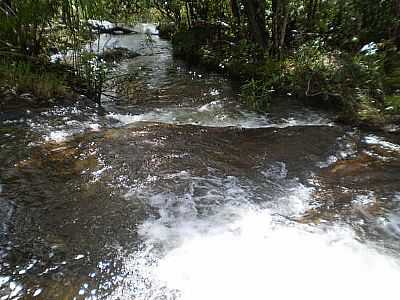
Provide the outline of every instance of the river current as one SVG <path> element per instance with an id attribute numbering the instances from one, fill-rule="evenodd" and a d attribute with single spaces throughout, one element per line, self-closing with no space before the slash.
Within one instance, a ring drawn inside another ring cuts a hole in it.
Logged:
<path id="1" fill-rule="evenodd" d="M 181 299 L 185 300 L 216 299 L 397 299 L 400 273 L 400 138 L 397 133 L 375 133 L 336 124 L 331 114 L 305 108 L 293 99 L 277 99 L 269 114 L 258 114 L 247 109 L 239 101 L 237 85 L 221 76 L 190 67 L 172 57 L 170 43 L 153 36 L 153 45 L 144 47 L 145 34 L 119 36 L 102 36 L 98 47 L 125 47 L 140 52 L 143 56 L 123 61 L 116 66 L 115 74 L 131 74 L 130 80 L 117 87 L 112 86 L 109 97 L 104 97 L 101 109 L 83 100 L 71 105 L 0 112 L 0 299 Z"/>

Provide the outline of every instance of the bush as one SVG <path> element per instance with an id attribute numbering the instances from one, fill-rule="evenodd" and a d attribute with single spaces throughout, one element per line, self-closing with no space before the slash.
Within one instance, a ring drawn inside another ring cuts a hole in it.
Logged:
<path id="1" fill-rule="evenodd" d="M 195 64 L 199 62 L 201 56 L 201 52 L 202 46 L 207 45 L 207 42 L 210 35 L 206 28 L 196 27 L 186 31 L 180 31 L 175 34 L 172 40 L 173 46 L 174 46 L 173 50 L 175 55 L 184 59 L 191 63 Z"/>
<path id="2" fill-rule="evenodd" d="M 163 22 L 158 25 L 157 28 L 159 32 L 159 37 L 165 39 L 169 40 L 172 39 L 172 38 L 177 31 L 177 27 L 175 23 L 171 22 Z"/>
<path id="3" fill-rule="evenodd" d="M 353 55 L 338 51 L 329 51 L 325 50 L 318 44 L 307 44 L 300 48 L 286 63 L 286 68 L 283 72 L 290 83 L 292 90 L 296 92 L 300 97 L 307 98 L 314 98 L 318 100 L 323 104 L 331 105 L 351 114 L 357 111 L 361 103 L 365 105 L 366 101 L 378 107 L 383 104 L 383 86 L 382 82 L 383 74 L 383 57 L 379 54 L 367 56 L 359 54 Z"/>
<path id="4" fill-rule="evenodd" d="M 62 64 L 45 64 L 35 60 L 19 59 L 11 60 L 7 57 L 0 57 L 0 75 L 1 89 L 5 91 L 14 91 L 16 95 L 27 93 L 32 95 L 35 99 L 46 100 L 46 101 L 57 98 L 67 98 L 69 99 L 78 93 L 83 94 L 94 101 L 99 103 L 106 77 L 108 68 L 105 62 L 92 53 L 82 52 L 74 60 L 74 66 Z"/>
<path id="5" fill-rule="evenodd" d="M 270 106 L 271 96 L 273 92 L 270 88 L 270 84 L 262 80 L 258 80 L 252 79 L 242 86 L 240 95 L 242 99 L 250 108 L 256 111 L 260 112 L 267 111 Z"/>

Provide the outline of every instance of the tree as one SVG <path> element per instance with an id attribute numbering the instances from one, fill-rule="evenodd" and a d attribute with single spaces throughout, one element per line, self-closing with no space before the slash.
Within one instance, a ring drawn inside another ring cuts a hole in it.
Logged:
<path id="1" fill-rule="evenodd" d="M 40 1 L 34 0 L 24 0 L 12 1 L 8 0 L 0 3 L 0 24 L 1 28 L 0 35 L 0 40 L 3 45 L 7 45 L 6 48 L 11 49 L 18 54 L 33 57 L 37 57 L 46 50 L 48 39 L 48 35 L 60 17 L 68 29 L 72 29 L 71 34 L 72 36 L 79 27 L 81 23 L 91 15 L 94 15 L 100 12 L 101 2 L 97 1 L 83 0 L 78 1 L 72 0 L 44 0 Z"/>
<path id="2" fill-rule="evenodd" d="M 280 55 L 285 42 L 286 32 L 288 23 L 289 13 L 288 0 L 272 0 L 272 37 L 273 43 L 271 51 L 273 55 Z"/>
<path id="3" fill-rule="evenodd" d="M 304 0 L 304 6 L 306 18 L 306 25 L 305 27 L 307 31 L 312 32 L 315 28 L 316 23 L 318 14 L 318 11 L 321 5 L 321 0 Z"/>
<path id="4" fill-rule="evenodd" d="M 400 0 L 394 0 L 393 3 L 394 19 L 391 36 L 394 42 L 398 49 L 400 49 Z"/>
<path id="5" fill-rule="evenodd" d="M 266 27 L 265 0 L 245 0 L 244 3 L 245 12 L 247 16 L 249 22 L 250 28 L 250 33 L 254 40 L 262 49 L 266 50 L 269 45 L 268 41 L 269 37 Z"/>

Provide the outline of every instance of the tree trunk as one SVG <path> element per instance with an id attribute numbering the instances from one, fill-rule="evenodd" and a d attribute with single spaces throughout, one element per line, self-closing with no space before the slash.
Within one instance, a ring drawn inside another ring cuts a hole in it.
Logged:
<path id="1" fill-rule="evenodd" d="M 241 18 L 240 7 L 238 1 L 239 0 L 231 0 L 230 2 L 232 14 L 235 20 L 239 23 L 240 23 L 240 16 Z"/>
<path id="2" fill-rule="evenodd" d="M 187 1 L 185 6 L 186 8 L 186 14 L 187 18 L 188 28 L 191 28 L 192 27 L 191 16 L 191 11 L 190 6 L 188 2 Z"/>
<path id="3" fill-rule="evenodd" d="M 190 18 L 192 22 L 197 20 L 197 18 L 194 7 L 193 0 L 189 1 L 187 1 L 186 4 L 188 8 L 188 13 L 189 11 Z"/>
<path id="4" fill-rule="evenodd" d="M 268 34 L 266 29 L 265 10 L 265 5 L 264 0 L 245 0 L 244 3 L 245 11 L 250 25 L 251 33 L 255 41 L 262 49 L 266 50 L 268 47 Z"/>
<path id="5" fill-rule="evenodd" d="M 400 0 L 394 0 L 394 6 L 395 20 L 394 25 L 392 31 L 392 35 L 394 42 L 398 49 L 399 51 L 400 49 Z"/>
<path id="6" fill-rule="evenodd" d="M 317 13 L 320 5 L 320 0 L 306 0 L 305 6 L 306 14 L 306 30 L 309 32 L 313 32 L 315 28 L 316 22 Z"/>
<path id="7" fill-rule="evenodd" d="M 197 14 L 199 19 L 203 21 L 208 21 L 209 14 L 209 10 L 208 3 L 206 2 L 200 1 L 200 3 L 197 3 L 196 8 L 196 14 Z"/>
<path id="8" fill-rule="evenodd" d="M 282 15 L 283 19 L 282 20 L 281 28 L 279 45 L 279 49 L 281 49 L 284 47 L 286 35 L 288 21 L 289 15 L 289 10 L 287 0 L 284 1 L 286 2 L 283 8 Z"/>
<path id="9" fill-rule="evenodd" d="M 282 50 L 285 44 L 286 33 L 289 15 L 288 0 L 272 0 L 272 13 L 273 11 L 272 20 L 272 39 L 273 43 L 271 51 L 273 56 L 280 56 Z"/>
<path id="10" fill-rule="evenodd" d="M 241 21 L 241 17 L 240 6 L 238 2 L 238 0 L 230 0 L 230 3 L 232 15 L 236 23 L 240 25 Z"/>
<path id="11" fill-rule="evenodd" d="M 238 1 L 239 0 L 231 0 L 230 3 L 231 7 L 232 15 L 234 19 L 235 27 L 234 25 L 236 37 L 239 38 L 240 34 L 241 20 L 241 16 L 240 7 Z"/>

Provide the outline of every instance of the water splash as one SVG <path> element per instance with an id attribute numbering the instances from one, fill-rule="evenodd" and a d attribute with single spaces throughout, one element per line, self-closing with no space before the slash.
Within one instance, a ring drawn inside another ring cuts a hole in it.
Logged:
<path id="1" fill-rule="evenodd" d="M 384 297 L 391 299 L 396 298 L 396 277 L 400 275 L 400 267 L 389 259 L 357 241 L 350 231 L 337 227 L 321 230 L 305 226 L 280 224 L 275 222 L 268 211 L 244 213 L 240 219 L 227 228 L 216 230 L 203 235 L 195 234 L 187 239 L 178 247 L 167 254 L 155 269 L 156 278 L 164 283 L 171 290 L 180 290 L 180 299 L 292 299 L 296 298 L 301 299 L 374 299 Z"/>
<path id="2" fill-rule="evenodd" d="M 252 201 L 256 196 L 250 186 L 238 178 L 220 181 L 214 178 L 202 179 L 190 177 L 196 186 L 212 182 L 214 189 L 202 197 L 190 192 L 180 196 L 174 193 L 154 195 L 150 203 L 159 210 L 159 218 L 149 219 L 140 227 L 140 235 L 144 242 L 144 248 L 125 258 L 126 275 L 109 299 L 182 299 L 187 300 L 210 299 L 357 299 L 395 298 L 397 294 L 397 279 L 400 274 L 400 265 L 396 259 L 379 252 L 377 247 L 360 241 L 351 228 L 342 224 L 320 225 L 307 225 L 296 222 L 293 217 L 305 212 L 312 204 L 312 190 L 300 184 L 281 187 L 287 194 L 275 198 L 263 208 Z M 198 207 L 204 201 L 210 206 L 214 203 L 215 210 L 206 215 L 199 214 Z"/>
<path id="3" fill-rule="evenodd" d="M 218 101 L 213 101 L 197 108 L 175 107 L 156 109 L 152 111 L 141 114 L 128 114 L 110 113 L 106 116 L 110 119 L 117 120 L 122 125 L 126 125 L 141 122 L 158 122 L 167 124 L 188 125 L 195 125 L 207 127 L 228 127 L 251 128 L 281 128 L 301 126 L 334 126 L 331 121 L 318 115 L 309 114 L 277 119 L 273 119 L 267 114 L 259 114 L 242 110 L 230 110 L 222 103 Z"/>
<path id="4" fill-rule="evenodd" d="M 236 220 L 217 225 L 210 221 L 206 231 L 204 222 L 201 230 L 192 224 L 181 224 L 182 240 L 176 246 L 160 256 L 154 255 L 152 246 L 126 260 L 126 266 L 133 276 L 123 289 L 117 289 L 114 298 L 128 299 L 128 294 L 136 299 L 159 299 L 160 295 L 166 299 L 183 299 L 187 300 L 204 299 L 318 299 L 376 299 L 382 297 L 393 300 L 397 294 L 397 279 L 400 274 L 400 267 L 394 260 L 379 253 L 368 246 L 358 242 L 351 230 L 338 226 L 319 228 L 291 223 L 273 217 L 270 210 L 252 210 L 240 209 L 235 211 Z M 234 212 L 230 209 L 224 213 L 231 216 Z M 134 289 L 127 290 L 128 285 Z"/>
<path id="5" fill-rule="evenodd" d="M 387 141 L 383 138 L 379 137 L 375 135 L 369 135 L 364 138 L 365 143 L 366 143 L 369 145 L 377 145 L 382 147 L 385 149 L 397 152 L 400 152 L 400 145 L 392 143 Z"/>

